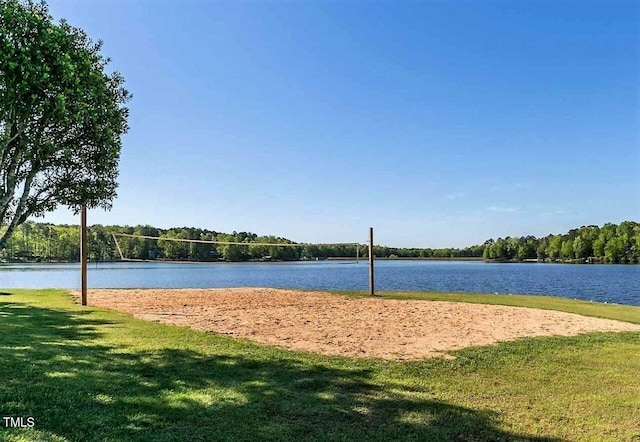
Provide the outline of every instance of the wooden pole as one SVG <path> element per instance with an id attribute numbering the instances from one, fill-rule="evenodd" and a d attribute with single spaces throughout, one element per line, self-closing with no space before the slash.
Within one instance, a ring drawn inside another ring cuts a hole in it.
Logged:
<path id="1" fill-rule="evenodd" d="M 370 227 L 369 232 L 369 282 L 370 296 L 375 296 L 374 279 L 374 269 L 373 238 L 373 227 Z"/>
<path id="2" fill-rule="evenodd" d="M 86 207 L 84 204 L 81 209 L 81 280 L 82 278 L 81 287 L 81 302 L 82 306 L 87 306 L 87 255 L 88 249 L 87 245 L 88 241 L 87 234 L 87 214 Z"/>

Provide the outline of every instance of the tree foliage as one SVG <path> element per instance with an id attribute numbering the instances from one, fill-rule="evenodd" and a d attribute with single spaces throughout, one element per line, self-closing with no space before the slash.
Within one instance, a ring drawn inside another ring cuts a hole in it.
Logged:
<path id="1" fill-rule="evenodd" d="M 509 237 L 500 238 L 485 245 L 484 257 L 488 259 L 505 260 L 515 260 L 532 259 L 556 261 L 563 261 L 625 263 L 640 263 L 640 223 L 625 220 L 619 225 L 608 223 L 601 227 L 595 226 L 583 226 L 578 229 L 573 229 L 562 235 L 549 235 L 543 238 L 528 237 L 514 238 Z M 523 254 L 513 254 L 512 251 L 516 246 L 529 244 L 525 249 Z"/>
<path id="2" fill-rule="evenodd" d="M 169 240 L 178 238 L 195 240 L 252 243 L 289 244 L 293 242 L 285 238 L 273 236 L 261 236 L 247 232 L 222 233 L 200 228 L 186 227 L 163 229 L 147 226 L 110 226 L 94 225 L 89 228 L 89 258 L 94 261 L 106 261 L 119 260 L 120 256 L 111 233 L 120 233 L 165 238 L 160 240 L 120 237 L 118 241 L 124 257 L 134 259 L 157 259 L 195 261 L 241 261 L 260 260 L 268 257 L 275 260 L 307 260 L 343 257 L 355 257 L 358 251 L 355 244 L 327 245 L 305 245 L 300 247 L 252 246 L 178 242 Z M 375 257 L 422 258 L 440 259 L 445 258 L 484 258 L 488 260 L 517 261 L 529 259 L 551 261 L 633 263 L 640 263 L 640 223 L 625 221 L 619 225 L 606 224 L 601 228 L 597 226 L 585 226 L 570 231 L 563 235 L 551 235 L 541 238 L 530 236 L 516 238 L 510 237 L 486 240 L 484 244 L 460 249 L 402 248 L 374 246 Z M 57 225 L 27 221 L 14 231 L 7 242 L 3 258 L 11 260 L 32 260 L 75 261 L 79 259 L 79 226 Z M 368 249 L 364 245 L 359 248 L 360 258 L 367 257 Z"/>
<path id="3" fill-rule="evenodd" d="M 127 130 L 128 109 L 124 105 L 131 97 L 123 87 L 124 79 L 118 72 L 105 73 L 109 60 L 100 54 L 102 42 L 93 43 L 83 30 L 73 27 L 63 20 L 55 24 L 45 4 L 30 1 L 0 0 L 0 225 L 4 226 L 0 241 L 1 247 L 16 228 L 31 216 L 40 216 L 62 204 L 77 210 L 81 206 L 109 208 L 116 195 L 118 164 L 121 146 L 121 137 Z"/>

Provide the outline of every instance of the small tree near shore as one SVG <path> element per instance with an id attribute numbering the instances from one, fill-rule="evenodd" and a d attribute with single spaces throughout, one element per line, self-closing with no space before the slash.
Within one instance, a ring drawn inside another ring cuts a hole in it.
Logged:
<path id="1" fill-rule="evenodd" d="M 128 109 L 124 105 L 130 98 L 129 92 L 123 87 L 124 79 L 118 72 L 105 73 L 109 60 L 100 54 L 102 42 L 93 43 L 83 30 L 70 26 L 64 19 L 56 24 L 45 3 L 14 0 L 0 0 L 0 250 L 14 230 L 31 216 L 40 216 L 62 204 L 78 211 L 82 205 L 109 209 L 116 195 L 118 168 L 121 146 L 121 137 L 127 130 Z"/>

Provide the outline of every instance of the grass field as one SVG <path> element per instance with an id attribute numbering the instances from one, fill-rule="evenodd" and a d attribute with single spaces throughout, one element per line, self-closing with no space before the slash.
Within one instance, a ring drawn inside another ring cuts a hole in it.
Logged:
<path id="1" fill-rule="evenodd" d="M 6 428 L 0 420 L 0 440 L 93 441 L 326 440 L 442 440 L 473 441 L 640 440 L 640 333 L 593 334 L 567 338 L 536 338 L 454 352 L 455 359 L 433 359 L 416 362 L 395 362 L 320 356 L 271 348 L 232 338 L 141 321 L 114 312 L 76 306 L 64 291 L 7 290 L 0 295 L 0 411 L 3 416 L 34 417 L 35 428 L 20 429 Z M 494 302 L 511 305 L 536 306 L 640 323 L 640 308 L 605 305 L 542 297 L 456 295 L 445 298 L 468 302 Z M 438 299 L 442 294 L 391 293 L 389 297 Z"/>

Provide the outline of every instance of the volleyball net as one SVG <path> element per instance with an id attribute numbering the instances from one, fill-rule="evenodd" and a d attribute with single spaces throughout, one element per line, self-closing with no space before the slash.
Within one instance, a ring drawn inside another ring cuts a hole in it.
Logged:
<path id="1" fill-rule="evenodd" d="M 353 242 L 333 243 L 296 243 L 280 238 L 248 238 L 242 241 L 222 239 L 197 239 L 163 236 L 152 236 L 122 233 L 111 233 L 117 254 L 122 261 L 156 261 L 179 262 L 253 261 L 312 261 L 330 259 L 349 260 L 359 262 L 362 256 L 368 254 L 368 245 L 364 243 Z"/>

